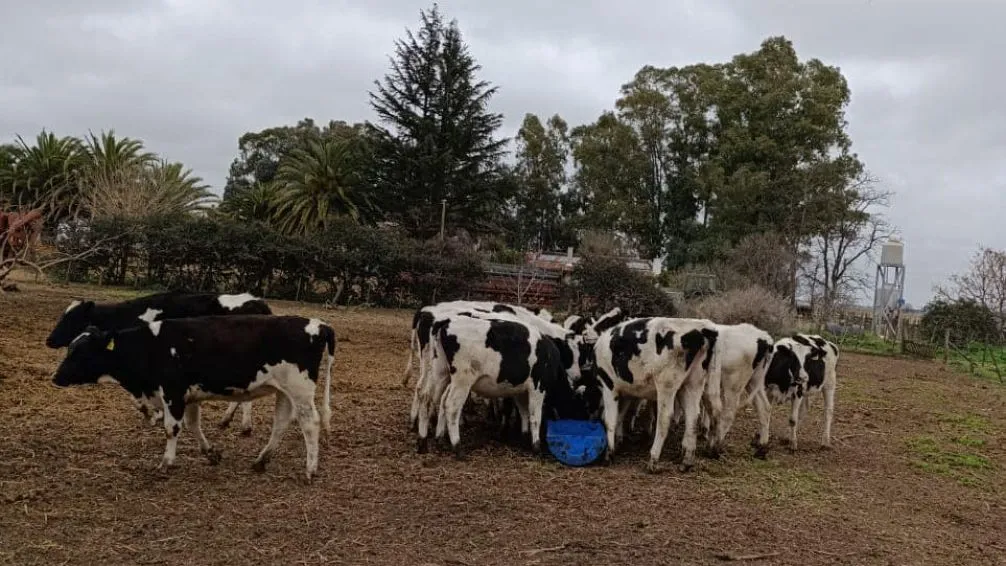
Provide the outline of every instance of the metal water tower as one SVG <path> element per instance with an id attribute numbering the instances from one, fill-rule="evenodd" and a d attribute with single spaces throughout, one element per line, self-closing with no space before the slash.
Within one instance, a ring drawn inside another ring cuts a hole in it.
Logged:
<path id="1" fill-rule="evenodd" d="M 877 266 L 875 282 L 875 293 L 873 311 L 873 330 L 877 335 L 891 340 L 897 336 L 898 323 L 901 309 L 905 303 L 904 298 L 905 267 L 904 260 L 904 244 L 899 240 L 891 238 L 882 246 L 880 260 Z"/>

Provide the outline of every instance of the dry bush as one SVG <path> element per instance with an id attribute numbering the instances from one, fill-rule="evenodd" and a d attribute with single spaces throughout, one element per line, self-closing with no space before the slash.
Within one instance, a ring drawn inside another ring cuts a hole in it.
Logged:
<path id="1" fill-rule="evenodd" d="M 736 289 L 695 302 L 686 304 L 685 309 L 689 316 L 708 319 L 720 324 L 729 324 L 750 323 L 776 336 L 780 336 L 792 332 L 795 326 L 795 313 L 787 300 L 760 286 L 751 286 L 743 289 Z"/>
<path id="2" fill-rule="evenodd" d="M 721 288 L 726 290 L 743 289 L 754 286 L 758 286 L 783 295 L 791 295 L 793 291 L 793 283 L 794 263 L 801 261 L 799 257 L 791 251 L 782 237 L 772 233 L 761 233 L 748 236 L 742 240 L 732 249 L 728 251 L 724 260 L 716 263 L 712 267 Z"/>

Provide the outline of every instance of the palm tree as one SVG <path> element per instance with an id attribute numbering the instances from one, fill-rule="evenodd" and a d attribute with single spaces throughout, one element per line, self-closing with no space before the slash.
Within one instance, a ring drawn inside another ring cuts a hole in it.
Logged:
<path id="1" fill-rule="evenodd" d="M 280 228 L 284 233 L 303 234 L 323 228 L 332 216 L 347 216 L 360 221 L 361 209 L 365 210 L 370 207 L 367 197 L 359 192 L 360 170 L 359 148 L 350 140 L 316 139 L 307 141 L 304 147 L 294 150 L 288 159 L 280 165 L 276 178 L 281 187 L 277 212 Z"/>
<path id="2" fill-rule="evenodd" d="M 144 146 L 142 141 L 126 137 L 117 138 L 113 129 L 107 132 L 103 131 L 97 136 L 90 132 L 84 143 L 84 151 L 87 157 L 90 167 L 107 173 L 125 167 L 135 165 L 153 165 L 159 160 L 154 153 L 144 151 Z"/>
<path id="3" fill-rule="evenodd" d="M 193 175 L 191 171 L 183 168 L 182 164 L 159 161 L 152 164 L 134 163 L 119 166 L 113 169 L 95 168 L 83 179 L 88 187 L 88 210 L 93 217 L 111 216 L 135 218 L 193 212 L 205 209 L 213 197 L 207 185 L 203 184 L 202 179 Z"/>
<path id="4" fill-rule="evenodd" d="M 221 205 L 221 212 L 234 219 L 244 221 L 259 221 L 267 223 L 273 222 L 277 216 L 277 209 L 281 196 L 281 185 L 277 182 L 259 182 L 254 184 L 249 188 L 223 201 Z"/>
<path id="5" fill-rule="evenodd" d="M 44 130 L 35 138 L 35 144 L 31 145 L 18 135 L 13 151 L 15 165 L 6 174 L 5 184 L 10 184 L 11 200 L 30 207 L 44 207 L 49 217 L 58 222 L 79 213 L 81 200 L 78 181 L 85 164 L 81 141 L 73 137 L 60 137 Z"/>

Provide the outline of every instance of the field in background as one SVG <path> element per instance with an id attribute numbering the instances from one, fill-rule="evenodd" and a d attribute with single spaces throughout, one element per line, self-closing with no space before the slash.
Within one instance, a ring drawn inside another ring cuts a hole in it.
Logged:
<path id="1" fill-rule="evenodd" d="M 322 445 L 319 476 L 311 486 L 303 485 L 303 442 L 293 426 L 264 476 L 251 472 L 251 462 L 267 438 L 273 410 L 269 399 L 255 403 L 255 432 L 250 438 L 216 428 L 224 403 L 208 404 L 203 424 L 208 436 L 225 454 L 216 468 L 204 462 L 190 432 L 182 433 L 177 467 L 165 476 L 154 471 L 164 446 L 163 431 L 143 424 L 122 390 L 110 386 L 55 391 L 47 381 L 63 353 L 45 349 L 41 342 L 73 296 L 123 299 L 129 292 L 21 284 L 22 291 L 0 297 L 0 564 L 216 564 L 259 563 L 308 564 L 423 564 L 722 563 L 723 557 L 761 556 L 757 564 L 991 564 L 1006 561 L 1001 532 L 1006 526 L 1006 388 L 954 373 L 933 362 L 847 354 L 840 359 L 834 450 L 819 451 L 821 401 L 817 398 L 801 431 L 801 449 L 792 455 L 778 441 L 786 431 L 786 410 L 775 409 L 773 449 L 767 462 L 751 458 L 747 443 L 754 430 L 752 413 L 745 409 L 730 437 L 728 454 L 720 461 L 701 459 L 695 474 L 644 474 L 648 443 L 638 439 L 615 465 L 573 469 L 490 439 L 475 422 L 462 430 L 469 460 L 459 463 L 441 449 L 419 457 L 405 423 L 412 389 L 398 387 L 407 351 L 410 312 L 336 309 L 274 301 L 277 312 L 320 316 L 333 324 L 339 337 L 335 376 L 333 437 Z M 663 458 L 668 463 L 678 455 L 670 442 Z"/>

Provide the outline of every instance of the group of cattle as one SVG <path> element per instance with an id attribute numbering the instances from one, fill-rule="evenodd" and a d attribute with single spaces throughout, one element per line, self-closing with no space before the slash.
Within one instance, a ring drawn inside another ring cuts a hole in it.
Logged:
<path id="1" fill-rule="evenodd" d="M 837 347 L 819 336 L 798 334 L 775 341 L 769 334 L 749 324 L 720 325 L 708 320 L 658 317 L 630 318 L 617 308 L 597 318 L 572 316 L 557 325 L 548 311 L 492 302 L 454 301 L 423 307 L 414 314 L 409 356 L 403 383 L 409 380 L 413 356 L 418 356 L 419 373 L 409 419 L 419 436 L 418 451 L 427 451 L 431 419 L 436 418 L 436 438 L 446 435 L 460 458 L 460 424 L 465 404 L 472 395 L 488 403 L 492 417 L 504 428 L 517 421 L 537 453 L 543 427 L 548 419 L 602 419 L 606 430 L 608 460 L 615 454 L 631 411 L 631 428 L 646 406 L 652 403 L 650 467 L 656 466 L 671 423 L 684 421 L 682 469 L 693 467 L 699 426 L 711 453 L 719 454 L 739 408 L 753 401 L 761 426 L 753 444 L 763 457 L 769 442 L 770 408 L 773 403 L 791 402 L 790 445 L 795 449 L 798 424 L 806 412 L 808 393 L 823 392 L 825 404 L 824 445 L 829 445 L 836 381 Z M 335 330 L 317 318 L 273 315 L 267 303 L 253 296 L 170 292 L 113 304 L 73 301 L 45 341 L 49 348 L 68 348 L 51 381 L 58 387 L 113 381 L 130 393 L 135 405 L 152 425 L 163 424 L 167 439 L 161 469 L 174 465 L 178 435 L 183 427 L 192 430 L 211 465 L 219 462 L 222 454 L 202 435 L 199 404 L 210 399 L 231 402 L 220 425 L 226 427 L 241 404 L 243 434 L 251 431 L 251 400 L 275 393 L 275 411 L 270 439 L 253 464 L 262 472 L 292 420 L 297 421 L 305 439 L 308 480 L 317 472 L 319 431 L 329 432 L 331 416 L 331 376 L 336 344 Z M 316 386 L 326 352 L 325 385 L 320 416 L 315 403 Z"/>
<path id="2" fill-rule="evenodd" d="M 672 421 L 683 422 L 681 469 L 688 470 L 694 465 L 698 430 L 701 426 L 710 456 L 719 456 L 739 409 L 753 402 L 760 426 L 752 445 L 760 458 L 767 455 L 772 405 L 790 402 L 790 447 L 797 448 L 797 429 L 808 407 L 808 394 L 822 392 L 825 406 L 823 446 L 830 446 L 839 351 L 834 344 L 817 335 L 795 334 L 778 340 L 751 324 L 723 325 L 702 319 L 656 317 L 630 318 L 617 308 L 597 318 L 572 315 L 557 325 L 550 312 L 491 302 L 454 301 L 423 307 L 413 317 L 410 353 L 402 384 L 409 380 L 413 356 L 417 356 L 419 369 L 409 421 L 418 434 L 418 451 L 427 451 L 431 418 L 436 417 L 436 438 L 448 435 L 453 450 L 461 458 L 459 426 L 464 405 L 471 395 L 484 400 L 505 427 L 512 406 L 518 410 L 522 434 L 529 434 L 533 451 L 539 451 L 543 421 L 552 418 L 601 418 L 605 427 L 609 462 L 622 442 L 627 419 L 631 428 L 646 405 L 653 407 L 649 430 L 653 439 L 648 467 L 656 467 Z"/>
<path id="3" fill-rule="evenodd" d="M 254 469 L 262 472 L 292 419 L 297 421 L 305 439 L 308 480 L 316 473 L 318 462 L 319 427 L 328 433 L 331 417 L 331 371 L 337 339 L 332 328 L 318 319 L 273 315 L 265 302 L 248 294 L 232 295 L 177 293 L 156 294 L 116 304 L 100 305 L 90 302 L 72 301 L 45 342 L 49 348 L 69 348 L 51 381 L 58 387 L 98 383 L 108 379 L 117 383 L 132 395 L 135 405 L 155 425 L 162 420 L 167 440 L 160 468 L 165 469 L 174 465 L 177 439 L 183 425 L 195 433 L 201 449 L 212 465 L 220 462 L 221 454 L 203 435 L 200 423 L 200 403 L 207 400 L 231 401 L 221 426 L 227 426 L 239 403 L 243 405 L 242 432 L 251 433 L 250 400 L 275 393 L 276 399 L 271 437 L 254 462 Z M 315 390 L 324 353 L 328 355 L 325 378 L 324 400 L 320 417 L 315 402 Z"/>

